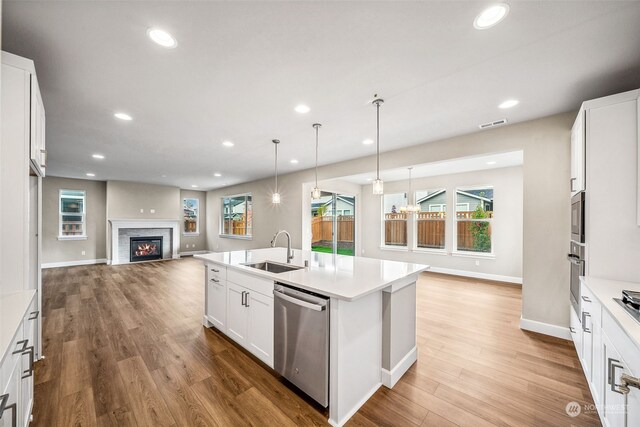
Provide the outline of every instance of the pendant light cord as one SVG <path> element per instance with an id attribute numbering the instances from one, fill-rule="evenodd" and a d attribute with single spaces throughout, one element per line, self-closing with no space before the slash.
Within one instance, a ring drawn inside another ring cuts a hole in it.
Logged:
<path id="1" fill-rule="evenodd" d="M 318 185 L 318 140 L 319 128 L 321 125 L 316 123 L 312 126 L 315 128 L 316 132 L 316 145 L 315 150 L 316 148 L 315 154 L 316 158 L 315 165 L 315 186 L 317 189 Z"/>
<path id="2" fill-rule="evenodd" d="M 379 115 L 380 103 L 376 101 L 376 113 L 377 117 L 376 124 L 376 134 L 377 156 L 377 170 L 376 179 L 379 180 L 380 159 L 379 146 Z"/>
<path id="3" fill-rule="evenodd" d="M 278 145 L 280 141 L 275 139 L 271 141 L 274 143 L 275 147 L 275 193 L 278 193 Z"/>

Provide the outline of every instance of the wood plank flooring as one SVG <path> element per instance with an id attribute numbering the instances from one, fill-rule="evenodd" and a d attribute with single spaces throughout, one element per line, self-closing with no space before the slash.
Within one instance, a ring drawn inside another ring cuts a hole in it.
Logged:
<path id="1" fill-rule="evenodd" d="M 302 426 L 327 425 L 328 413 L 288 387 L 285 381 L 216 331 L 201 326 L 204 301 L 203 268 L 199 260 L 187 259 L 112 267 L 103 265 L 47 269 L 43 277 L 43 360 L 37 362 L 33 426 Z M 357 426 L 600 426 L 596 413 L 584 413 L 572 419 L 564 413 L 567 402 L 593 403 L 571 342 L 522 331 L 518 328 L 521 306 L 521 287 L 427 273 L 420 278 L 418 289 L 418 326 L 419 360 L 392 390 L 382 387 L 347 424 Z"/>

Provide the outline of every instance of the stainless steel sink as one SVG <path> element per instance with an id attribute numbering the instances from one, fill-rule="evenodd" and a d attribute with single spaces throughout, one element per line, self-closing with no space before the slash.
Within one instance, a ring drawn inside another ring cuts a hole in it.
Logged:
<path id="1" fill-rule="evenodd" d="M 297 270 L 304 268 L 304 267 L 294 265 L 286 264 L 270 261 L 263 262 L 257 263 L 252 263 L 242 264 L 242 265 L 253 268 L 277 274 L 280 273 Z"/>

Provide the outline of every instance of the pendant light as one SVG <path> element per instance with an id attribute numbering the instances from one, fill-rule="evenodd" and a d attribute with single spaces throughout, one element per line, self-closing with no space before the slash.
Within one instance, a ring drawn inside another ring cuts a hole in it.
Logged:
<path id="1" fill-rule="evenodd" d="M 379 136 L 379 116 L 380 106 L 384 101 L 383 99 L 375 98 L 372 103 L 376 105 L 376 147 L 377 153 L 376 178 L 373 182 L 373 187 L 372 185 L 374 195 L 383 195 L 383 182 L 380 178 L 379 174 L 380 166 L 380 159 Z"/>
<path id="2" fill-rule="evenodd" d="M 272 196 L 272 203 L 275 204 L 280 204 L 281 200 L 280 193 L 279 195 L 278 188 L 278 145 L 280 141 L 276 139 L 272 140 L 275 148 L 275 191 Z"/>
<path id="3" fill-rule="evenodd" d="M 318 140 L 319 128 L 323 125 L 316 123 L 312 125 L 316 132 L 316 136 L 315 155 L 316 159 L 315 168 L 315 186 L 312 191 L 311 196 L 313 200 L 317 200 L 321 198 L 321 192 L 318 186 Z"/>
<path id="4" fill-rule="evenodd" d="M 409 190 L 407 198 L 407 205 L 400 208 L 400 213 L 407 213 L 411 214 L 420 212 L 421 208 L 418 204 L 412 204 L 410 203 L 412 196 L 412 171 L 413 167 L 409 167 Z"/>

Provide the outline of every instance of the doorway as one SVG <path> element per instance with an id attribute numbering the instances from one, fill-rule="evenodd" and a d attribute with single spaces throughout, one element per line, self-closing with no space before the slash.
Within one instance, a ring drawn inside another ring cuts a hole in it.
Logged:
<path id="1" fill-rule="evenodd" d="M 322 191 L 320 200 L 311 200 L 311 251 L 353 256 L 355 256 L 355 196 L 345 194 L 328 192 Z"/>

